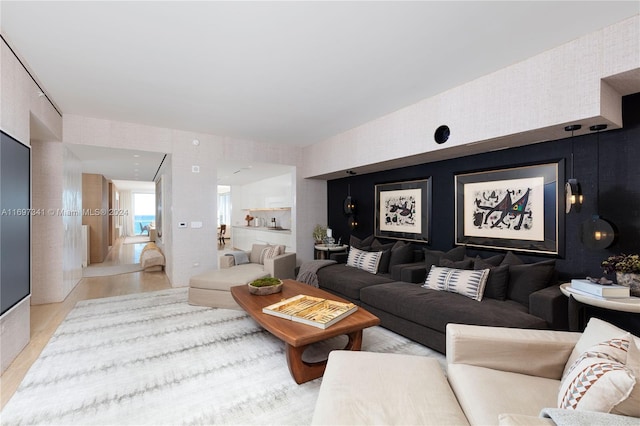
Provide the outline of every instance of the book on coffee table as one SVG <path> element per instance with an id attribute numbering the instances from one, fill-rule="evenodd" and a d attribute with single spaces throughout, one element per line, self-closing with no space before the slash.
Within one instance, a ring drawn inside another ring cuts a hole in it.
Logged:
<path id="1" fill-rule="evenodd" d="M 343 319 L 357 310 L 357 305 L 350 303 L 346 303 L 305 295 L 298 295 L 263 308 L 262 312 L 268 314 L 324 329 Z"/>
<path id="2" fill-rule="evenodd" d="M 630 288 L 628 287 L 617 285 L 606 285 L 595 283 L 585 279 L 572 279 L 570 288 L 581 292 L 600 297 L 621 298 L 626 298 L 630 297 Z"/>

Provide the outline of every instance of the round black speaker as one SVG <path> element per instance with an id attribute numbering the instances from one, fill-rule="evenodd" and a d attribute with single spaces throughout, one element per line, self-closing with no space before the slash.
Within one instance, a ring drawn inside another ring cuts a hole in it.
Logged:
<path id="1" fill-rule="evenodd" d="M 450 131 L 449 127 L 445 125 L 440 125 L 436 130 L 434 134 L 434 139 L 436 143 L 441 144 L 445 142 L 449 139 L 450 135 Z"/>

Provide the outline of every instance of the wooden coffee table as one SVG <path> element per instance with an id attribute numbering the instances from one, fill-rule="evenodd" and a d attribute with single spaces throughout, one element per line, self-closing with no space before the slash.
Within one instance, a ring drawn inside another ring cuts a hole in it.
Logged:
<path id="1" fill-rule="evenodd" d="M 319 328 L 263 313 L 261 309 L 284 299 L 301 294 L 344 302 L 348 301 L 320 289 L 292 280 L 284 280 L 283 292 L 270 295 L 258 296 L 249 293 L 247 285 L 235 286 L 230 289 L 232 295 L 236 302 L 255 320 L 268 331 L 285 343 L 286 357 L 290 372 L 296 382 L 300 384 L 322 376 L 325 371 L 327 360 L 311 363 L 303 360 L 302 356 L 306 348 L 310 345 L 336 336 L 347 335 L 349 340 L 344 350 L 361 350 L 363 329 L 380 324 L 380 319 L 359 306 L 357 311 L 325 329 Z"/>

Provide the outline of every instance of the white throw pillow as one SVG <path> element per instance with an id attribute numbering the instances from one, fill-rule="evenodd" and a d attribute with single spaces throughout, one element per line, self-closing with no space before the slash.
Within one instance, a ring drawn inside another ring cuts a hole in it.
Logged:
<path id="1" fill-rule="evenodd" d="M 569 357 L 563 373 L 563 377 L 567 374 L 568 368 L 574 363 L 577 358 L 589 348 L 599 343 L 607 340 L 625 335 L 627 331 L 617 327 L 605 321 L 595 318 L 591 318 Z M 640 338 L 632 335 L 634 337 L 636 347 L 640 348 Z"/>
<path id="2" fill-rule="evenodd" d="M 373 274 L 376 274 L 377 272 L 381 257 L 384 252 L 369 252 L 358 249 L 354 247 L 350 247 L 350 248 L 347 260 L 347 266 L 356 267 L 356 268 L 364 270 Z"/>
<path id="3" fill-rule="evenodd" d="M 433 264 L 423 286 L 422 287 L 435 290 L 440 290 L 457 293 L 478 301 L 482 300 L 484 290 L 490 271 L 489 269 L 475 270 L 468 270 L 434 266 Z"/>
<path id="4" fill-rule="evenodd" d="M 625 337 L 615 338 L 598 343 L 581 354 L 569 367 L 566 374 L 562 379 L 558 396 L 558 408 L 609 413 L 614 407 L 627 399 L 630 395 L 636 383 L 636 379 L 632 371 L 625 364 L 631 338 L 628 333 Z"/>
<path id="5" fill-rule="evenodd" d="M 626 367 L 632 372 L 635 377 L 635 385 L 629 397 L 612 408 L 611 412 L 612 414 L 616 414 L 634 417 L 640 417 L 640 351 L 637 346 L 634 339 L 629 336 L 629 344 L 626 363 Z"/>
<path id="6" fill-rule="evenodd" d="M 267 246 L 262 250 L 259 263 L 264 264 L 264 259 L 274 258 L 282 254 L 281 251 L 281 246 Z"/>

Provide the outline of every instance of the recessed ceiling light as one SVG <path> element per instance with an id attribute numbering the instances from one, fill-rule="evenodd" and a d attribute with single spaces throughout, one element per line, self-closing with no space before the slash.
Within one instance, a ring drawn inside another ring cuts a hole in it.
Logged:
<path id="1" fill-rule="evenodd" d="M 137 166 L 141 163 L 135 162 L 134 165 Z"/>
<path id="2" fill-rule="evenodd" d="M 192 142 L 192 143 L 194 146 L 198 146 L 200 145 L 200 141 L 198 139 L 194 139 Z"/>
<path id="3" fill-rule="evenodd" d="M 138 154 L 134 154 L 133 156 L 134 158 L 138 158 L 141 156 Z"/>

